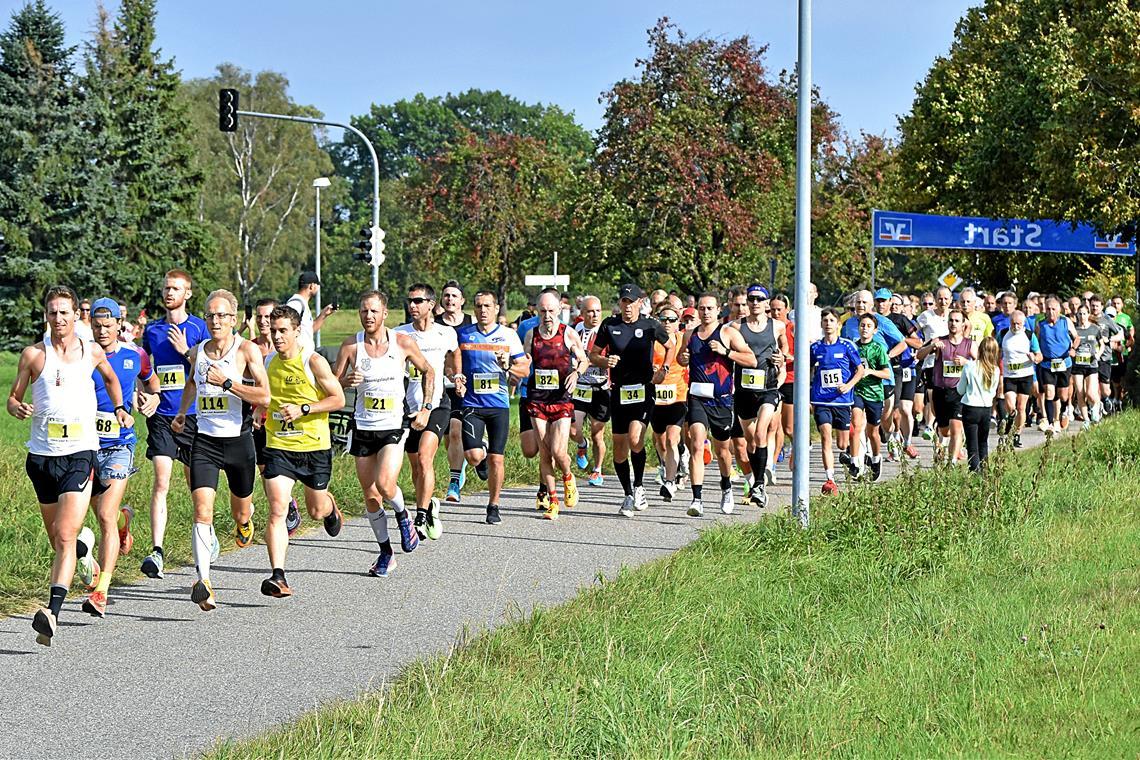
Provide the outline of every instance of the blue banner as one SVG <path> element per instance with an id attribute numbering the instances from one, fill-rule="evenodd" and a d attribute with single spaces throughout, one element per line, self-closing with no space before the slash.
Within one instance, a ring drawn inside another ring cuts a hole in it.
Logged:
<path id="1" fill-rule="evenodd" d="M 1131 256 L 1136 254 L 1135 242 L 1122 242 L 1119 236 L 1099 236 L 1093 227 L 1086 224 L 1073 225 L 1051 221 L 999 220 L 976 217 L 961 217 L 874 210 L 872 218 L 873 247 L 1016 251 Z"/>

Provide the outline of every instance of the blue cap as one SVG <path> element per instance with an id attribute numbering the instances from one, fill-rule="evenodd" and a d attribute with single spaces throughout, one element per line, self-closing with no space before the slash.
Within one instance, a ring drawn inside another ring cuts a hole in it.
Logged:
<path id="1" fill-rule="evenodd" d="M 121 311 L 118 302 L 108 297 L 97 299 L 92 305 L 90 314 L 91 313 L 92 318 L 96 318 L 100 316 L 107 316 L 97 314 L 98 311 L 107 310 L 111 318 L 117 319 L 121 319 Z"/>
<path id="2" fill-rule="evenodd" d="M 755 283 L 749 285 L 746 291 L 746 295 L 750 296 L 759 295 L 765 299 L 769 299 L 770 297 L 769 291 L 762 285 Z"/>
<path id="3" fill-rule="evenodd" d="M 890 300 L 892 297 L 892 291 L 886 288 L 880 288 L 874 292 L 874 300 Z"/>

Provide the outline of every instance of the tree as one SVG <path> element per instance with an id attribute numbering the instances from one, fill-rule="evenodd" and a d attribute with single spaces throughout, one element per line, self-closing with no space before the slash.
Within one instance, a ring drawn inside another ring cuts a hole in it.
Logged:
<path id="1" fill-rule="evenodd" d="M 666 273 L 680 287 L 692 293 L 758 278 L 767 268 L 767 259 L 789 249 L 794 204 L 795 104 L 792 81 L 770 82 L 762 62 L 766 48 L 755 48 L 746 36 L 725 43 L 703 38 L 690 40 L 666 18 L 648 31 L 650 56 L 637 62 L 641 78 L 618 82 L 604 97 L 607 107 L 599 138 L 598 168 L 615 195 L 629 206 L 634 232 L 626 242 L 623 257 L 631 271 Z M 816 99 L 813 109 L 813 146 L 833 140 L 836 129 L 831 112 Z"/>
<path id="2" fill-rule="evenodd" d="M 197 203 L 198 218 L 210 226 L 227 280 L 236 281 L 239 297 L 247 301 L 258 294 L 281 295 L 294 284 L 299 270 L 311 268 L 314 197 L 312 179 L 332 174 L 332 162 L 317 140 L 324 132 L 307 125 L 243 117 L 235 134 L 217 131 L 217 90 L 222 87 L 236 87 L 248 108 L 265 112 L 319 118 L 323 115 L 313 107 L 297 105 L 288 95 L 288 80 L 281 74 L 264 70 L 255 76 L 230 64 L 221 64 L 214 78 L 188 81 L 182 88 L 192 116 L 197 170 L 205 177 Z M 342 182 L 322 193 L 324 215 L 328 216 L 341 196 Z"/>

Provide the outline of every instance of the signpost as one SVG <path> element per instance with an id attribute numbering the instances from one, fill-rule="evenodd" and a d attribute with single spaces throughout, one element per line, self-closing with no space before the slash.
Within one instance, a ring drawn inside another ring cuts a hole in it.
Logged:
<path id="1" fill-rule="evenodd" d="M 553 266 L 551 275 L 526 275 L 524 278 L 524 284 L 529 287 L 553 287 L 565 289 L 569 287 L 570 279 L 569 275 L 558 275 L 558 253 L 556 250 L 553 254 Z"/>

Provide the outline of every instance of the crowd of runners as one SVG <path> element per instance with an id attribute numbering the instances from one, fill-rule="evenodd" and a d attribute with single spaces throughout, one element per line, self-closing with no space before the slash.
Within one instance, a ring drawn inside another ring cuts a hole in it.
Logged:
<path id="1" fill-rule="evenodd" d="M 264 528 L 270 568 L 261 593 L 278 598 L 293 595 L 285 571 L 289 540 L 306 513 L 336 537 L 344 518 L 329 488 L 333 470 L 332 416 L 351 409 L 347 454 L 353 456 L 366 515 L 380 550 L 368 574 L 386 578 L 395 566 L 389 512 L 405 554 L 443 533 L 443 504 L 460 502 L 468 468 L 487 484 L 486 524 L 499 524 L 505 452 L 513 440 L 541 471 L 535 506 L 550 521 L 579 501 L 576 468 L 591 487 L 603 485 L 608 423 L 614 473 L 624 493 L 617 512 L 631 518 L 650 507 L 645 484 L 648 446 L 656 451 L 658 496 L 669 503 L 688 485 L 688 516 L 703 516 L 706 468 L 716 461 L 719 511 L 729 515 L 738 505 L 734 482 L 744 479 L 743 503 L 764 508 L 780 462 L 791 465 L 795 339 L 810 341 L 810 367 L 800 369 L 820 438 L 825 495 L 838 492 L 835 458 L 853 479 L 877 480 L 884 460 L 918 459 L 914 437 L 932 439 L 935 461 L 983 468 L 991 429 L 1016 448 L 1028 424 L 1052 434 L 1076 422 L 1087 426 L 1121 407 L 1134 331 L 1120 297 L 980 294 L 971 289 L 904 295 L 883 289 L 853 293 L 844 309 L 818 307 L 815 293 L 797 308 L 761 284 L 687 297 L 625 284 L 613 300 L 544 290 L 514 325 L 507 325 L 494 292 L 466 293 L 460 283 L 414 284 L 399 307 L 407 323 L 389 329 L 387 295 L 368 290 L 357 301 L 360 329 L 327 358 L 314 347 L 314 334 L 335 306 L 314 315 L 307 304 L 321 285 L 312 273 L 301 274 L 297 293 L 283 303 L 264 298 L 243 315 L 234 294 L 220 289 L 207 294 L 201 318 L 187 312 L 194 285 L 189 273 L 173 269 L 162 280 L 163 317 L 131 325 L 125 305 L 109 297 L 84 302 L 66 285 L 50 289 L 44 298 L 45 335 L 22 352 L 7 412 L 31 423 L 26 466 L 54 552 L 49 601 L 32 619 L 38 642 L 49 646 L 75 572 L 90 590 L 82 609 L 102 617 L 115 564 L 132 549 L 132 509 L 122 504 L 128 480 L 135 471 L 135 411 L 146 419 L 145 456 L 153 470 L 150 518 L 152 547 L 140 567 L 150 578 L 163 578 L 168 495 L 176 467 L 185 470 L 194 508 L 192 546 L 196 575 L 190 599 L 204 611 L 217 608 L 209 570 L 221 551 L 213 511 L 222 473 L 228 485 L 235 546 L 249 547 L 254 537 L 254 491 L 260 479 L 268 505 Z M 451 471 L 442 502 L 437 496 L 435 459 L 442 445 Z M 398 480 L 406 456 L 413 485 L 410 508 Z M 510 437 L 513 395 L 517 395 L 517 440 Z M 91 507 L 101 535 L 82 526 Z"/>

